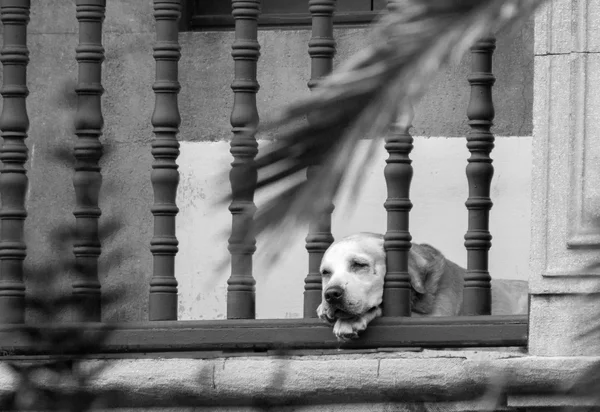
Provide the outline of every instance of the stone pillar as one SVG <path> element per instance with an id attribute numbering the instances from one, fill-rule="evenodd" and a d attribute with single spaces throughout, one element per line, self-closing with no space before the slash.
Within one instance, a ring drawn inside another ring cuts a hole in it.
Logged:
<path id="1" fill-rule="evenodd" d="M 596 0 L 553 0 L 537 12 L 535 20 L 534 78 L 532 200 L 532 225 L 530 291 L 531 295 L 529 349 L 532 355 L 551 356 L 600 355 L 599 333 L 581 335 L 594 327 L 600 329 L 600 63 L 600 3 Z"/>

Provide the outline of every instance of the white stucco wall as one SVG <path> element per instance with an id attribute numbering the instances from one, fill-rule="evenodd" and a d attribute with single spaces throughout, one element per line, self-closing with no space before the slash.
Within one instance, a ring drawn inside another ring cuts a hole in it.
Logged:
<path id="1" fill-rule="evenodd" d="M 214 207 L 215 201 L 227 194 L 230 189 L 227 176 L 221 173 L 232 160 L 227 142 L 183 142 L 179 160 L 181 179 L 177 200 L 180 211 L 177 222 L 177 233 L 180 244 L 176 262 L 176 272 L 179 285 L 179 319 L 219 319 L 225 317 L 228 269 L 219 272 L 218 265 L 227 255 L 226 241 L 231 223 L 231 215 L 227 209 Z M 458 264 L 466 266 L 466 252 L 464 248 L 464 235 L 467 229 L 467 212 L 464 203 L 468 196 L 465 168 L 469 154 L 463 138 L 416 137 L 412 154 L 414 175 L 411 187 L 411 199 L 414 205 L 411 214 L 411 232 L 414 241 L 431 243 Z M 492 199 L 494 203 L 491 214 L 490 228 L 493 236 L 489 270 L 493 277 L 528 280 L 530 225 L 531 137 L 497 137 L 493 155 L 495 172 L 492 184 Z M 257 282 L 257 318 L 289 318 L 302 316 L 303 282 L 307 272 L 307 253 L 304 247 L 305 230 L 300 230 L 293 235 L 292 245 L 284 258 L 267 271 L 266 265 L 258 259 L 253 272 Z M 387 155 L 382 145 L 377 156 L 379 160 L 364 172 L 367 176 L 359 202 L 353 207 L 338 203 L 333 221 L 333 234 L 336 239 L 358 231 L 386 232 L 386 216 L 383 204 L 386 198 L 386 188 L 382 173 Z"/>

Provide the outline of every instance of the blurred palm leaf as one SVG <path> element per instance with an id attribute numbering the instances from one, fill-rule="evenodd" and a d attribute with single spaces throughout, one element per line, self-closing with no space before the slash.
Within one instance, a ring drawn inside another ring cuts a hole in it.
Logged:
<path id="1" fill-rule="evenodd" d="M 408 127 L 411 123 L 406 113 L 408 108 L 417 101 L 442 66 L 450 61 L 458 61 L 476 40 L 508 27 L 516 27 L 530 16 L 546 0 L 394 0 L 389 2 L 388 12 L 374 25 L 371 45 L 344 62 L 328 76 L 322 79 L 311 95 L 292 104 L 278 117 L 261 126 L 258 132 L 275 128 L 283 130 L 276 141 L 257 157 L 256 164 L 259 174 L 256 195 L 266 194 L 263 205 L 259 205 L 254 222 L 254 235 L 277 229 L 277 233 L 285 233 L 294 225 L 314 221 L 323 211 L 328 199 L 335 197 L 343 183 L 349 183 L 351 196 L 356 196 L 361 182 L 360 173 L 349 179 L 347 167 L 354 155 L 359 141 L 366 138 L 371 139 L 371 145 L 358 167 L 364 166 L 373 159 L 374 149 L 392 125 L 401 122 L 398 127 Z M 307 167 L 321 165 L 309 181 L 304 178 Z M 306 117 L 311 121 L 307 122 L 297 122 Z M 248 207 L 248 215 L 255 212 Z"/>

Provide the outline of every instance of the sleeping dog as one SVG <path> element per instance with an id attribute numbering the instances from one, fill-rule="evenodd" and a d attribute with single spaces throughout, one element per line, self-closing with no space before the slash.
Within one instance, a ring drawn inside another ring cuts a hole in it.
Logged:
<path id="1" fill-rule="evenodd" d="M 365 330 L 370 321 L 382 314 L 381 307 L 386 266 L 386 257 L 383 245 L 383 236 L 371 233 L 358 233 L 334 242 L 325 253 L 320 266 L 322 278 L 322 302 L 317 309 L 318 317 L 333 325 L 333 332 L 340 341 L 357 338 L 359 333 Z M 461 315 L 462 307 L 465 269 L 448 260 L 436 249 L 430 245 L 413 243 L 409 253 L 409 265 L 408 270 L 412 289 L 411 294 L 412 316 L 450 316 Z M 527 293 L 527 281 L 493 279 L 492 284 L 492 315 L 511 314 L 526 314 L 528 302 Z"/>

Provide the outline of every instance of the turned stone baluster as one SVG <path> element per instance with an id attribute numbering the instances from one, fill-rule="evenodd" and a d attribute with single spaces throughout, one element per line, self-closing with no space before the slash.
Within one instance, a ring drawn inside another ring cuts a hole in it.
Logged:
<path id="1" fill-rule="evenodd" d="M 176 216 L 179 210 L 176 204 L 176 197 L 179 180 L 178 166 L 176 161 L 180 152 L 177 137 L 181 120 L 178 105 L 178 95 L 180 88 L 178 80 L 178 63 L 181 55 L 178 39 L 178 23 L 181 11 L 181 0 L 154 0 L 154 15 L 156 23 L 156 41 L 153 54 L 156 64 L 156 75 L 153 87 L 155 95 L 155 106 L 151 121 L 153 126 L 154 138 L 151 145 L 151 152 L 154 158 L 152 166 L 151 180 L 154 192 L 154 203 L 151 209 L 154 219 L 154 232 L 150 248 L 153 255 L 153 274 L 150 283 L 149 306 L 149 321 L 169 320 L 177 320 L 177 281 L 175 277 L 175 257 L 178 251 L 178 241 L 176 235 Z"/>
<path id="2" fill-rule="evenodd" d="M 0 7 L 0 19 L 3 25 L 3 46 L 0 52 L 0 58 L 3 68 L 3 85 L 0 92 L 3 98 L 3 105 L 0 117 L 0 129 L 3 140 L 0 150 L 0 158 L 2 165 L 0 172 L 0 196 L 2 203 L 0 210 L 0 323 L 23 323 L 25 311 L 25 286 L 23 280 L 23 262 L 26 256 L 26 245 L 24 241 L 24 225 L 27 214 L 25 207 L 25 200 L 28 182 L 24 165 L 29 154 L 25 142 L 29 125 L 26 103 L 28 94 L 27 83 L 27 65 L 29 61 L 29 54 L 27 46 L 27 25 L 29 21 L 30 0 L 2 0 Z"/>
<path id="3" fill-rule="evenodd" d="M 385 148 L 389 154 L 384 171 L 388 195 L 384 206 L 387 212 L 387 231 L 384 237 L 384 248 L 386 252 L 386 259 L 387 271 L 384 282 L 383 305 L 383 316 L 411 316 L 411 286 L 408 271 L 408 258 L 412 238 L 409 231 L 409 213 L 412 208 L 412 203 L 409 196 L 413 171 L 412 162 L 409 156 L 413 148 L 413 139 L 409 132 L 412 119 L 412 107 L 406 105 L 405 112 L 401 114 L 400 118 L 385 138 Z"/>
<path id="4" fill-rule="evenodd" d="M 316 310 L 321 301 L 322 285 L 320 271 L 321 260 L 326 250 L 334 241 L 331 231 L 331 215 L 334 209 L 331 199 L 325 199 L 322 214 L 313 222 L 309 226 L 309 232 L 306 238 L 306 248 L 309 254 L 308 273 L 305 279 L 304 306 L 304 318 L 317 318 Z M 336 0 L 309 0 L 308 5 L 312 20 L 312 35 L 308 47 L 308 53 L 311 59 L 311 78 L 307 86 L 312 90 L 317 84 L 319 79 L 331 72 L 333 65 L 333 58 L 335 54 L 335 41 L 333 35 L 333 16 L 336 4 Z M 307 179 L 313 179 L 318 170 L 318 166 L 311 166 L 307 172 Z"/>
<path id="5" fill-rule="evenodd" d="M 408 271 L 408 257 L 412 238 L 409 231 L 409 213 L 412 208 L 412 203 L 409 198 L 410 186 L 413 174 L 412 162 L 409 156 L 413 148 L 413 139 L 409 132 L 413 116 L 412 105 L 404 104 L 397 123 L 392 126 L 390 131 L 385 138 L 385 148 L 389 154 L 384 171 L 388 196 L 384 206 L 387 212 L 387 229 L 384 239 L 384 248 L 386 252 L 386 259 L 387 271 L 384 282 L 383 303 L 383 316 L 411 316 L 411 286 Z M 393 10 L 395 1 L 388 1 L 387 6 L 389 11 Z"/>
<path id="6" fill-rule="evenodd" d="M 101 246 L 98 235 L 98 223 L 101 212 L 98 203 L 102 179 L 99 161 L 103 152 L 103 147 L 100 141 L 103 127 L 103 117 L 101 107 L 101 96 L 103 92 L 101 81 L 101 73 L 104 51 L 102 44 L 102 25 L 105 14 L 105 0 L 76 0 L 76 16 L 79 22 L 79 43 L 76 49 L 76 59 L 78 63 L 77 106 L 74 122 L 75 132 L 77 139 L 74 149 L 74 155 L 76 159 L 75 170 L 73 178 L 76 206 L 73 213 L 76 219 L 76 237 L 73 250 L 77 269 L 72 285 L 73 295 L 77 298 L 79 306 L 74 315 L 79 321 L 101 321 L 101 287 L 98 277 L 98 259 L 101 253 Z"/>
<path id="7" fill-rule="evenodd" d="M 490 188 L 494 170 L 490 153 L 494 146 L 494 137 L 490 130 L 493 124 L 494 110 L 492 95 L 492 87 L 495 81 L 492 71 L 492 57 L 495 46 L 495 39 L 490 37 L 479 40 L 471 47 L 472 63 L 472 72 L 468 79 L 471 86 L 471 94 L 467 114 L 471 129 L 467 135 L 467 147 L 471 153 L 466 170 L 469 188 L 469 195 L 466 205 L 468 212 L 468 230 L 465 236 L 465 246 L 467 250 L 467 273 L 465 277 L 463 311 L 465 315 L 489 315 L 491 311 L 491 293 L 490 284 L 491 278 L 488 271 L 488 256 L 492 237 L 489 231 L 489 212 L 492 206 L 490 195 Z"/>
<path id="8" fill-rule="evenodd" d="M 232 200 L 229 209 L 232 214 L 232 229 L 228 248 L 231 255 L 231 275 L 227 282 L 227 318 L 232 319 L 246 319 L 255 317 L 255 281 L 252 274 L 252 258 L 256 248 L 256 241 L 252 228 L 255 210 L 254 195 L 257 179 L 257 172 L 254 159 L 258 151 L 258 145 L 254 135 L 254 131 L 259 121 L 256 98 L 259 87 L 257 80 L 257 62 L 260 55 L 260 46 L 257 39 L 257 21 L 260 11 L 260 0 L 232 0 L 232 14 L 235 20 L 235 38 L 232 48 L 232 56 L 234 61 L 235 77 L 231 87 L 234 93 L 234 102 L 230 120 L 233 132 L 230 151 L 234 159 L 231 165 L 230 180 L 232 191 Z"/>

